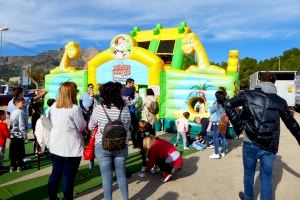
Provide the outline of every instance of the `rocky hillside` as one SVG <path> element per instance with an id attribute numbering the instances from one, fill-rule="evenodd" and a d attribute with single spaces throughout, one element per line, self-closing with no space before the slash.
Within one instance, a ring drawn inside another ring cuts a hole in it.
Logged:
<path id="1" fill-rule="evenodd" d="M 0 79 L 7 81 L 11 77 L 20 76 L 23 67 L 26 71 L 31 67 L 31 72 L 30 76 L 36 80 L 40 84 L 42 84 L 45 74 L 48 74 L 50 70 L 59 65 L 61 58 L 63 54 L 63 49 L 56 50 L 50 50 L 39 54 L 34 56 L 14 56 L 4 57 L 0 62 Z M 86 50 L 82 50 L 82 56 L 76 61 L 72 62 L 72 65 L 77 67 L 79 69 L 83 69 L 86 62 L 87 61 L 100 52 L 100 51 L 94 48 L 90 48 Z"/>

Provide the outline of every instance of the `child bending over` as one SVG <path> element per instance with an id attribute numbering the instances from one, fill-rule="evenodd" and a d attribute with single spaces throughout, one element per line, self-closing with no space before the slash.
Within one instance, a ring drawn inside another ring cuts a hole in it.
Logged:
<path id="1" fill-rule="evenodd" d="M 148 135 L 150 136 L 145 137 L 143 141 L 143 147 L 146 154 L 149 158 L 146 169 L 146 172 L 150 172 L 152 168 L 156 165 L 159 166 L 159 167 L 163 174 L 163 182 L 166 182 L 171 179 L 174 173 L 182 168 L 183 160 L 180 154 L 172 144 L 165 140 L 158 137 L 154 137 L 153 135 Z"/>

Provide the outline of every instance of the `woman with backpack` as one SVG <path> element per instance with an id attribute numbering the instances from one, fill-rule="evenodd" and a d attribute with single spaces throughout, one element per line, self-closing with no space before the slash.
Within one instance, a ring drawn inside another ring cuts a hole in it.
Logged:
<path id="1" fill-rule="evenodd" d="M 154 94 L 153 90 L 149 88 L 146 92 L 146 96 L 142 107 L 142 120 L 144 120 L 150 124 L 154 130 L 155 127 L 154 127 L 156 120 L 156 113 L 157 115 L 159 110 L 158 103 Z"/>
<path id="2" fill-rule="evenodd" d="M 123 200 L 128 200 L 128 184 L 126 178 L 125 166 L 128 153 L 128 145 L 127 145 L 129 134 L 127 134 L 131 121 L 130 113 L 122 98 L 120 90 L 116 84 L 112 82 L 108 82 L 102 86 L 99 90 L 102 103 L 94 108 L 89 124 L 89 129 L 92 130 L 97 126 L 98 130 L 95 136 L 95 155 L 99 164 L 102 177 L 104 196 L 105 200 L 112 200 L 112 172 L 113 166 L 115 166 L 116 176 Z M 125 132 L 125 138 L 123 137 Z M 123 135 L 118 135 L 120 133 Z"/>

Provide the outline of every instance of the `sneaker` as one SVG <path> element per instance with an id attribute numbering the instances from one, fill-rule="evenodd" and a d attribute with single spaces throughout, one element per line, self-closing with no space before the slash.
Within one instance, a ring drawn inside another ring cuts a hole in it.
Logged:
<path id="1" fill-rule="evenodd" d="M 244 193 L 243 192 L 239 192 L 239 196 L 240 200 L 244 200 Z"/>
<path id="2" fill-rule="evenodd" d="M 172 178 L 172 174 L 168 174 L 163 180 L 164 184 L 165 183 L 171 179 Z"/>
<path id="3" fill-rule="evenodd" d="M 221 157 L 225 157 L 225 153 L 221 153 Z"/>
<path id="4" fill-rule="evenodd" d="M 187 150 L 189 149 L 189 147 L 185 147 L 182 149 Z"/>
<path id="5" fill-rule="evenodd" d="M 31 158 L 25 158 L 24 157 L 23 162 L 26 162 L 24 163 L 31 161 Z"/>
<path id="6" fill-rule="evenodd" d="M 12 173 L 14 169 L 14 167 L 10 167 L 9 172 Z"/>
<path id="7" fill-rule="evenodd" d="M 151 173 L 154 174 L 160 171 L 160 168 L 156 165 L 151 169 Z"/>
<path id="8" fill-rule="evenodd" d="M 141 178 L 144 178 L 146 176 L 145 173 L 144 174 L 143 172 L 139 174 L 140 179 Z"/>
<path id="9" fill-rule="evenodd" d="M 146 171 L 146 167 L 143 166 L 141 169 L 141 171 L 142 173 Z"/>
<path id="10" fill-rule="evenodd" d="M 219 154 L 215 154 L 215 153 L 211 155 L 208 157 L 211 159 L 220 159 L 220 155 Z"/>
<path id="11" fill-rule="evenodd" d="M 214 148 L 214 145 L 210 144 L 205 148 L 211 149 Z"/>
<path id="12" fill-rule="evenodd" d="M 21 167 L 17 167 L 17 172 L 21 172 Z"/>
<path id="13" fill-rule="evenodd" d="M 177 145 L 177 143 L 173 144 L 174 147 L 178 146 Z"/>

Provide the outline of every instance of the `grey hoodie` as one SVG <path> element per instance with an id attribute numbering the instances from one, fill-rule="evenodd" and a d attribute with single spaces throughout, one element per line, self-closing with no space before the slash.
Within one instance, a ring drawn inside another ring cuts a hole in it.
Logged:
<path id="1" fill-rule="evenodd" d="M 277 94 L 277 90 L 275 85 L 271 82 L 262 82 L 258 83 L 255 87 L 255 89 L 260 89 L 264 92 L 266 93 Z"/>
<path id="2" fill-rule="evenodd" d="M 266 93 L 277 94 L 277 89 L 275 85 L 271 82 L 262 82 L 258 83 L 255 87 L 255 89 L 260 89 L 264 92 Z M 251 141 L 244 132 L 244 141 L 251 142 Z"/>

